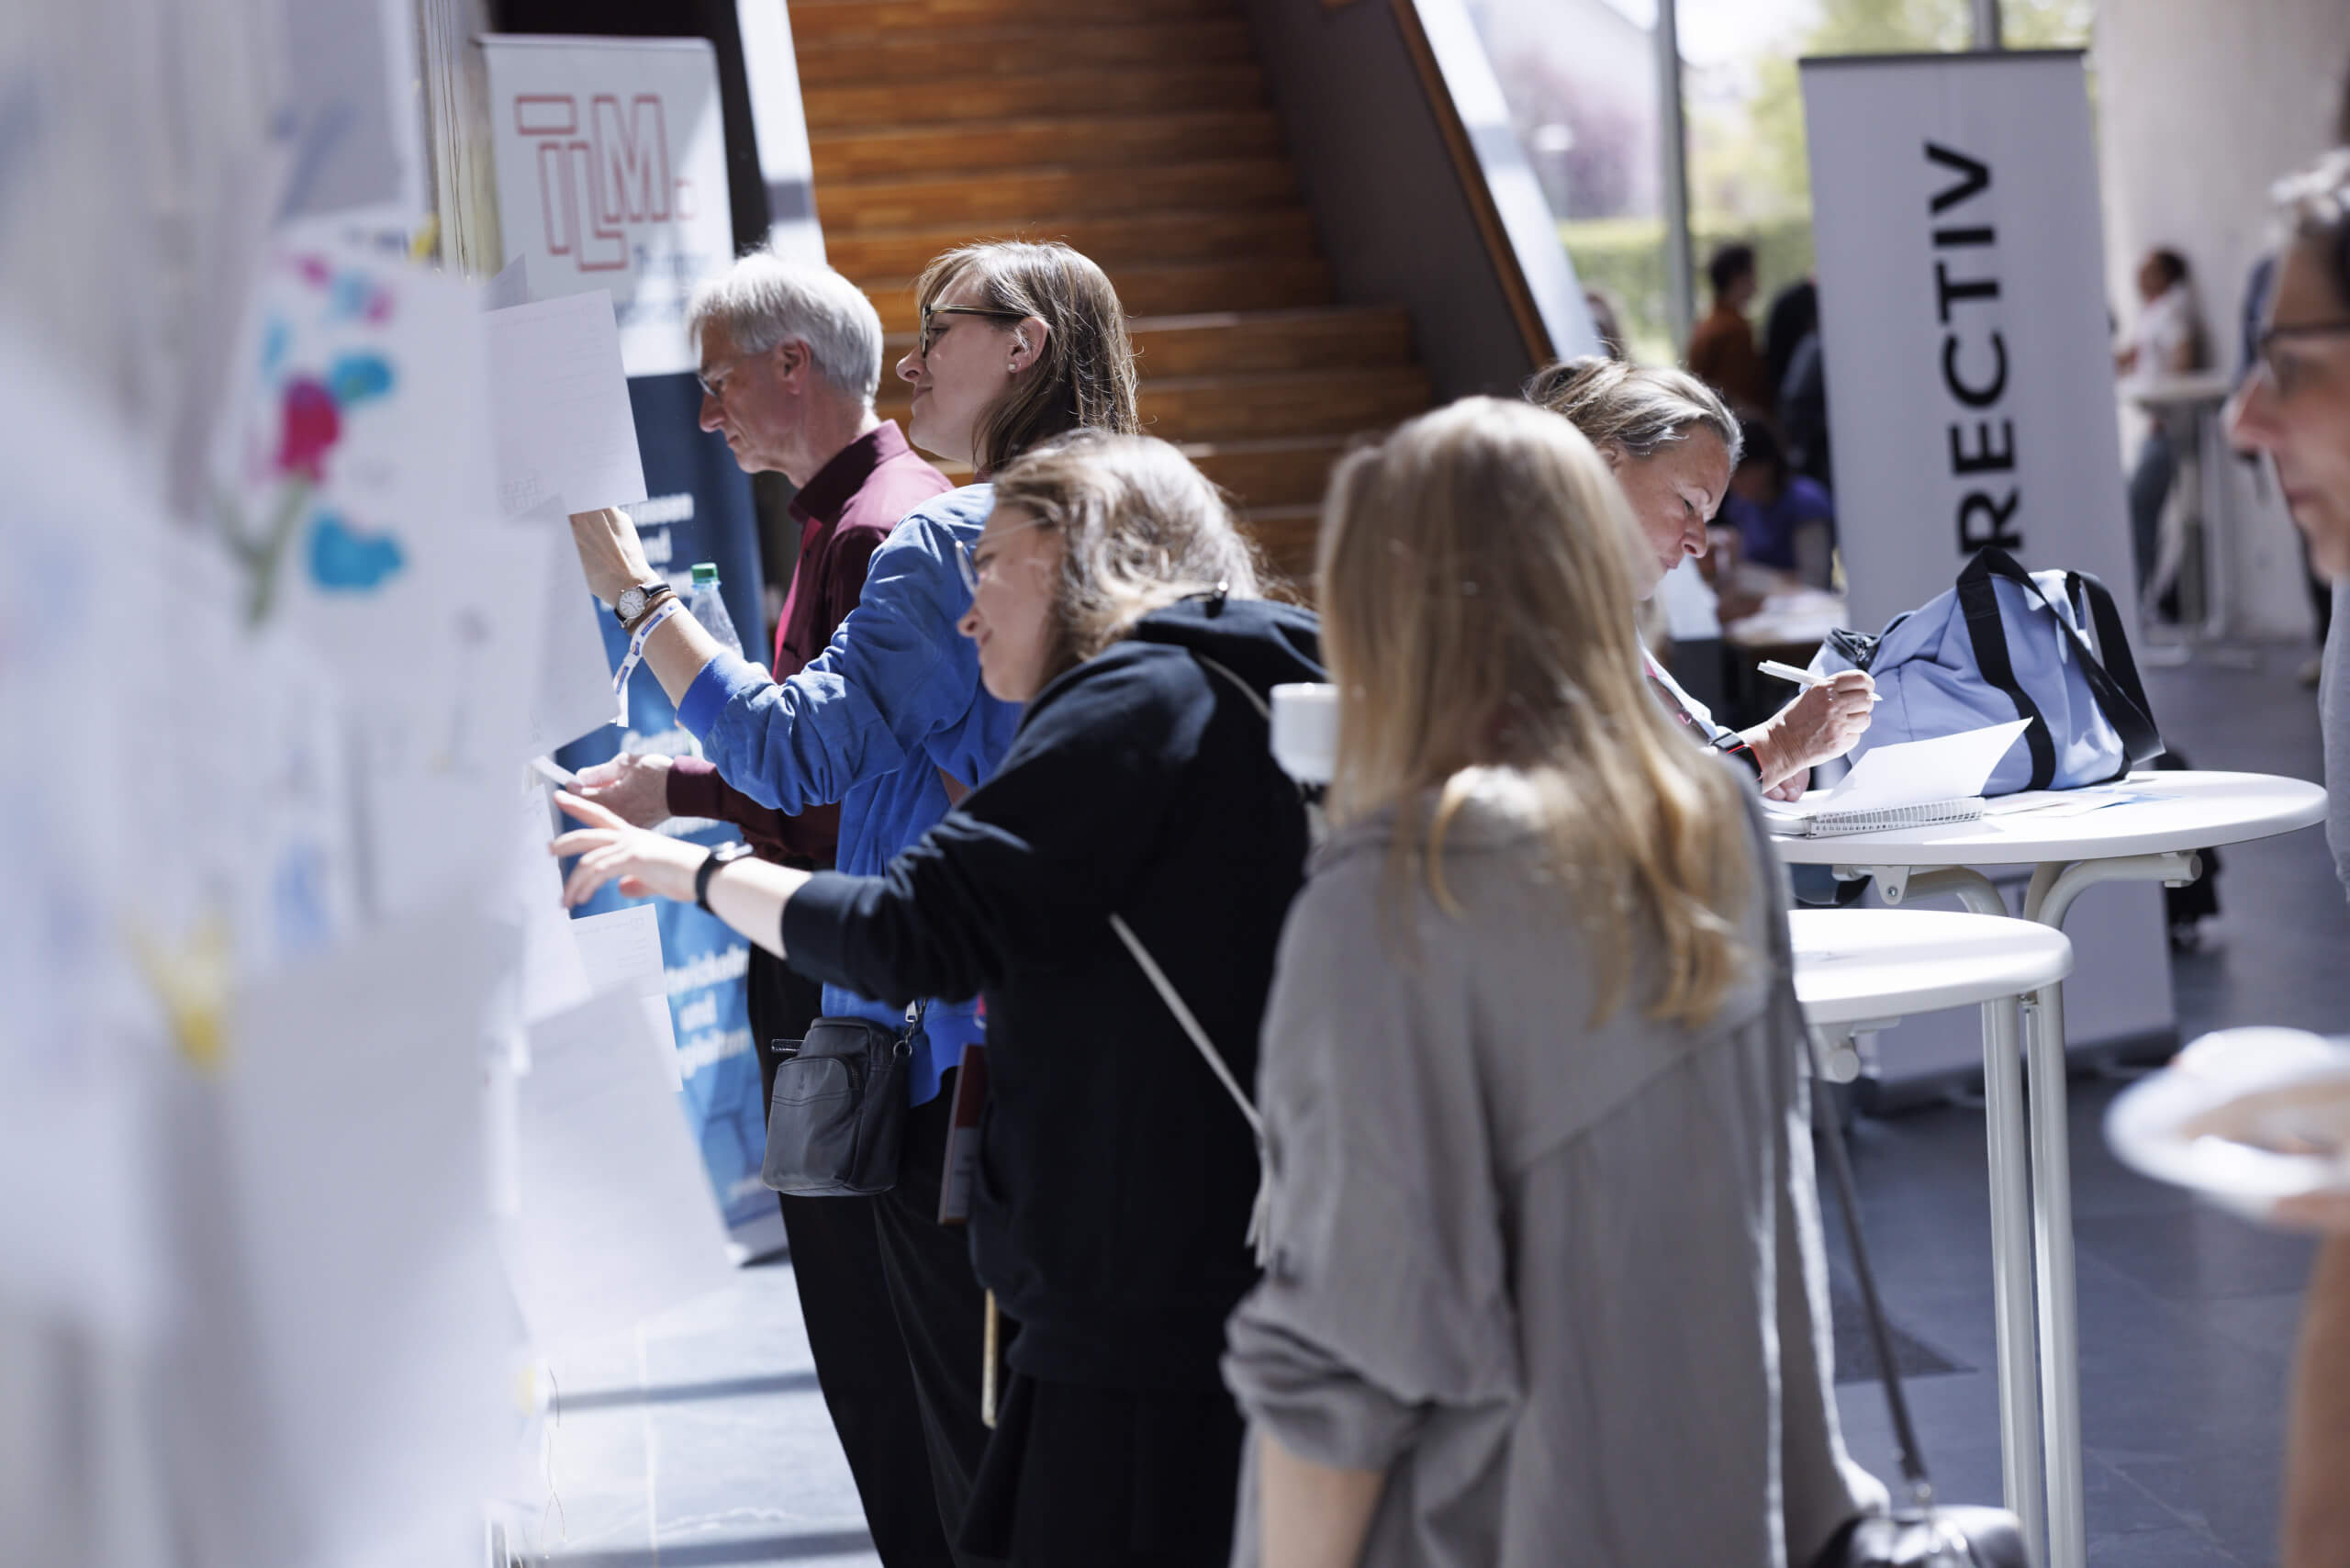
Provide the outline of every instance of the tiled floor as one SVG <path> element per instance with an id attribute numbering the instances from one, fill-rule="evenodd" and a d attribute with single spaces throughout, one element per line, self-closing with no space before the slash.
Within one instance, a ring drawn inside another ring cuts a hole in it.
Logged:
<path id="1" fill-rule="evenodd" d="M 2080 1080 L 2072 1096 L 2090 1560 L 2157 1568 L 2272 1562 L 2284 1391 L 2308 1250 L 2305 1243 L 2260 1232 L 2121 1170 L 2104 1151 L 2099 1119 L 2118 1083 Z M 572 1568 L 795 1563 L 837 1568 L 876 1563 L 813 1382 L 788 1263 L 746 1269 L 733 1288 L 615 1342 L 569 1353 L 556 1362 L 562 1416 L 552 1435 L 552 1489 L 517 1536 L 517 1546 Z M 1955 1105 L 1860 1125 L 1855 1144 L 1870 1232 L 1893 1320 L 1922 1350 L 1957 1369 L 1911 1381 L 1922 1439 L 1944 1497 L 1992 1502 L 2000 1488 L 1980 1113 Z M 2221 917 L 2207 924 L 2205 948 L 2174 967 L 2183 1036 L 2241 1022 L 2350 1029 L 2350 916 L 2317 833 L 2227 851 Z M 2291 679 L 2305 651 L 2279 645 L 2249 672 L 2203 666 L 2147 675 L 2165 729 L 2200 765 L 2320 777 L 2313 700 Z M 1895 1474 L 1876 1385 L 1854 1382 L 1841 1391 L 1854 1450 L 1879 1474 Z"/>

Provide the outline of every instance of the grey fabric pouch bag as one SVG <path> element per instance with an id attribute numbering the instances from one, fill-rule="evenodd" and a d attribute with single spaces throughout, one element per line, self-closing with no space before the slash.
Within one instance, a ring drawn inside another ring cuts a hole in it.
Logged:
<path id="1" fill-rule="evenodd" d="M 776 1042 L 778 1060 L 770 1106 L 762 1181 L 768 1188 L 796 1195 L 868 1195 L 890 1190 L 897 1179 L 908 1106 L 908 1070 L 914 1039 L 923 1031 L 922 1010 L 917 1009 L 904 1035 L 862 1017 L 818 1017 L 802 1040 Z"/>

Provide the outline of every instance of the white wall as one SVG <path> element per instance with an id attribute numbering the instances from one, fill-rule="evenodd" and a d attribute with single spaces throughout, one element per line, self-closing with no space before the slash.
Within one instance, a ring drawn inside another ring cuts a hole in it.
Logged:
<path id="1" fill-rule="evenodd" d="M 2093 60 L 2098 111 L 2110 298 L 2124 325 L 2135 317 L 2135 261 L 2151 246 L 2170 245 L 2189 260 L 2219 366 L 2234 369 L 2243 279 L 2271 237 L 2266 194 L 2269 184 L 2328 147 L 2350 60 L 2350 0 L 2105 0 L 2097 9 Z M 2232 557 L 2231 620 L 2243 632 L 2306 637 L 2311 621 L 2297 540 L 2273 493 L 2258 497 L 2245 465 L 2231 463 L 2231 481 L 2238 533 Z"/>

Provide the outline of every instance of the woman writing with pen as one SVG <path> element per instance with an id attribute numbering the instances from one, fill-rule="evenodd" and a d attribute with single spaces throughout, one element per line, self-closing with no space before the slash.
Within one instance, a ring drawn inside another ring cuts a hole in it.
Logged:
<path id="1" fill-rule="evenodd" d="M 1643 367 L 1593 356 L 1566 361 L 1537 374 L 1525 389 L 1528 400 L 1567 419 L 1598 449 L 1631 507 L 1644 547 L 1634 551 L 1635 597 L 1645 601 L 1682 559 L 1705 554 L 1708 524 L 1726 495 L 1742 442 L 1739 422 L 1717 395 L 1679 370 Z M 1849 670 L 1823 681 L 1796 671 L 1807 689 L 1770 719 L 1741 733 L 1718 725 L 1708 710 L 1681 689 L 1651 656 L 1646 667 L 1651 689 L 1695 737 L 1752 767 L 1766 796 L 1789 801 L 1803 794 L 1814 766 L 1848 753 L 1869 725 L 1874 698 L 1867 673 Z"/>

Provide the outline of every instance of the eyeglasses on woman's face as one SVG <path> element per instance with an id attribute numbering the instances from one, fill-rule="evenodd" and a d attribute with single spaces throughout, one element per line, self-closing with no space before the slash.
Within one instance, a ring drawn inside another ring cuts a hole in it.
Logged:
<path id="1" fill-rule="evenodd" d="M 2305 341 L 2350 337 L 2350 319 L 2273 326 L 2263 330 L 2255 341 L 2255 354 L 2259 367 L 2266 375 L 2279 400 L 2291 398 L 2323 355 L 2311 353 L 2300 346 Z"/>
<path id="2" fill-rule="evenodd" d="M 956 541 L 956 559 L 959 575 L 967 591 L 975 596 L 992 566 L 998 542 L 1010 534 L 1042 526 L 1043 519 L 1034 519 L 997 530 L 991 534 L 984 534 L 975 546 Z"/>
<path id="3" fill-rule="evenodd" d="M 957 305 L 933 306 L 922 307 L 919 341 L 919 353 L 925 358 L 934 351 L 938 341 L 953 323 L 938 324 L 935 318 L 952 315 L 967 315 L 1008 321 L 1024 319 L 1024 312 L 992 308 Z"/>

